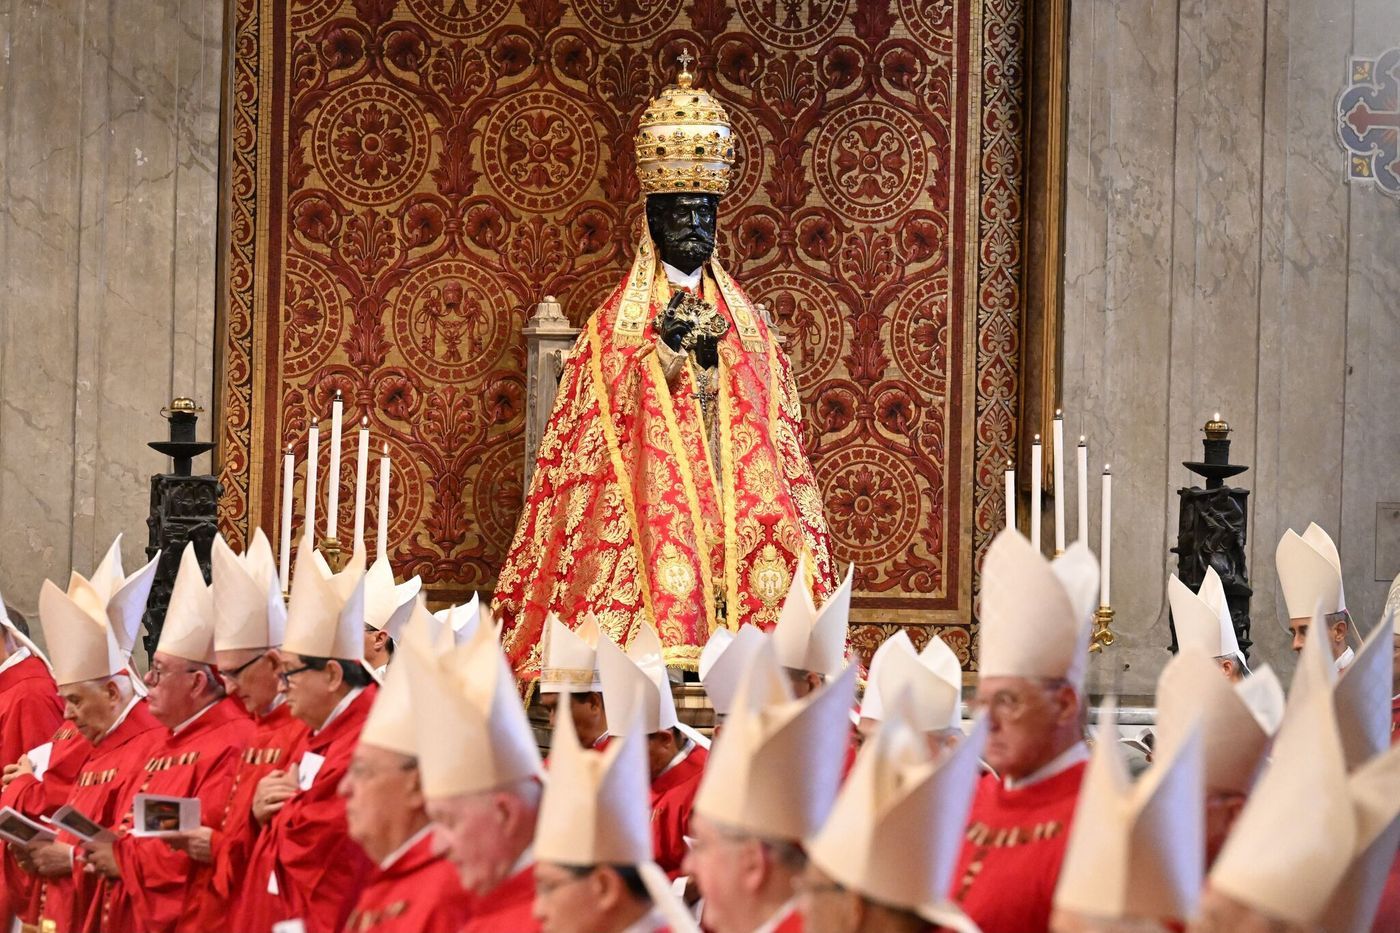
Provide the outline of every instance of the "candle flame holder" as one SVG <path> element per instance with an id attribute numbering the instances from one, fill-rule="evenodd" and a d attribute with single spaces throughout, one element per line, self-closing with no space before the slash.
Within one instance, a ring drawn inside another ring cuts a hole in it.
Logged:
<path id="1" fill-rule="evenodd" d="M 1114 609 L 1109 606 L 1100 606 L 1095 610 L 1089 648 L 1090 653 L 1097 653 L 1114 644 L 1116 637 L 1111 628 L 1115 615 Z"/>
<path id="2" fill-rule="evenodd" d="M 338 539 L 326 538 L 321 541 L 319 549 L 327 564 L 334 573 L 339 573 L 344 567 L 347 557 L 342 550 Z"/>

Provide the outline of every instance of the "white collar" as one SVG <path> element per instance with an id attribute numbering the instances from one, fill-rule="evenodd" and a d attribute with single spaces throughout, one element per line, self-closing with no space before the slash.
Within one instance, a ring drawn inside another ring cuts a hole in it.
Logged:
<path id="1" fill-rule="evenodd" d="M 502 878 L 502 884 L 506 880 L 514 877 L 533 865 L 535 860 L 533 854 L 533 845 L 527 845 L 527 846 L 513 864 L 503 880 Z"/>
<path id="2" fill-rule="evenodd" d="M 411 836 L 395 850 L 378 863 L 381 870 L 388 870 L 428 834 L 433 830 L 434 824 L 429 822 Z"/>
<path id="3" fill-rule="evenodd" d="M 384 665 L 371 669 L 370 673 L 377 683 L 383 685 L 389 665 L 387 661 Z"/>
<path id="4" fill-rule="evenodd" d="M 0 674 L 12 668 L 24 660 L 28 659 L 32 653 L 27 647 L 21 647 L 0 663 Z"/>
<path id="5" fill-rule="evenodd" d="M 356 687 L 349 692 L 332 710 L 320 726 L 311 732 L 314 735 L 319 734 L 327 728 L 363 691 L 364 687 Z"/>
<path id="6" fill-rule="evenodd" d="M 1079 763 L 1087 761 L 1090 757 L 1090 752 L 1086 743 L 1080 740 L 1033 773 L 1021 779 L 1003 778 L 1003 785 L 1006 790 L 1022 789 L 1044 781 L 1068 770 Z"/>
<path id="7" fill-rule="evenodd" d="M 703 264 L 688 274 L 663 261 L 662 265 L 670 284 L 694 290 L 698 288 L 702 279 Z"/>
<path id="8" fill-rule="evenodd" d="M 274 697 L 272 701 L 260 715 L 259 713 L 259 718 L 265 718 L 269 716 L 281 706 L 286 700 L 286 695 L 279 691 Z"/>
<path id="9" fill-rule="evenodd" d="M 597 749 L 601 747 L 604 742 L 608 740 L 610 734 L 605 730 L 595 741 L 592 746 L 593 749 Z"/>
<path id="10" fill-rule="evenodd" d="M 686 743 L 682 748 L 664 768 L 657 776 L 658 779 L 678 765 L 686 759 L 696 746 L 692 740 L 687 739 Z"/>
<path id="11" fill-rule="evenodd" d="M 1334 669 L 1340 674 L 1345 672 L 1353 662 L 1355 658 L 1355 653 L 1352 647 L 1347 646 L 1344 652 L 1334 660 Z"/>
<path id="12" fill-rule="evenodd" d="M 784 920 L 796 910 L 796 899 L 792 898 L 787 901 L 766 921 L 751 933 L 773 933 Z"/>
<path id="13" fill-rule="evenodd" d="M 201 717 L 216 705 L 220 701 L 216 699 L 187 719 L 171 729 L 171 735 L 177 735 Z"/>
<path id="14" fill-rule="evenodd" d="M 114 731 L 128 716 L 137 704 L 143 698 L 133 692 L 133 695 L 125 707 L 112 724 L 97 740 L 94 744 L 99 743 Z"/>

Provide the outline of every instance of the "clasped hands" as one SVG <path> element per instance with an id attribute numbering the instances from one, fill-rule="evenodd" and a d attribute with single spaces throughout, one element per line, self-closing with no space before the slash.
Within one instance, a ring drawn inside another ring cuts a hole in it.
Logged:
<path id="1" fill-rule="evenodd" d="M 715 309 L 685 292 L 678 290 L 653 322 L 662 341 L 674 352 L 691 352 L 701 367 L 707 369 L 718 365 L 718 342 L 728 330 L 728 323 Z M 702 317 L 702 312 L 707 309 L 709 313 Z"/>

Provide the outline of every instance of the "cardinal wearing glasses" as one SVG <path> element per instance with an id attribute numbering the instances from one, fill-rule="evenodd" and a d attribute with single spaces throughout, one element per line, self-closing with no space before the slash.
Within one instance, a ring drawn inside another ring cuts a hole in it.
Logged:
<path id="1" fill-rule="evenodd" d="M 262 824 L 228 929 L 266 931 L 281 921 L 300 920 L 306 933 L 335 933 L 343 928 L 358 892 L 374 867 L 348 832 L 345 800 L 338 793 L 378 689 L 363 662 L 364 564 L 361 550 L 340 573 L 330 577 L 318 561 L 309 535 L 299 547 L 287 613 L 285 641 L 279 653 L 281 686 L 289 713 L 309 729 L 295 764 L 273 770 L 259 782 L 253 801 L 253 817 Z"/>

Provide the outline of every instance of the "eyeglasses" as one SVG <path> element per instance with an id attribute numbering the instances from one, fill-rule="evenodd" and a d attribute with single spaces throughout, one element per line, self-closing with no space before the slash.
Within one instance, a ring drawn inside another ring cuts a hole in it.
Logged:
<path id="1" fill-rule="evenodd" d="M 310 665 L 304 665 L 296 669 L 280 671 L 278 675 L 281 682 L 284 686 L 290 686 L 290 678 L 306 671 L 315 669 Z"/>
<path id="2" fill-rule="evenodd" d="M 235 681 L 248 669 L 254 664 L 262 660 L 268 656 L 267 652 L 266 651 L 234 669 L 221 671 L 221 674 L 226 680 Z"/>
<path id="3" fill-rule="evenodd" d="M 198 669 L 192 669 L 170 670 L 153 666 L 147 670 L 145 680 L 152 686 L 159 684 L 160 680 L 167 676 L 181 674 L 189 674 L 198 673 Z"/>

